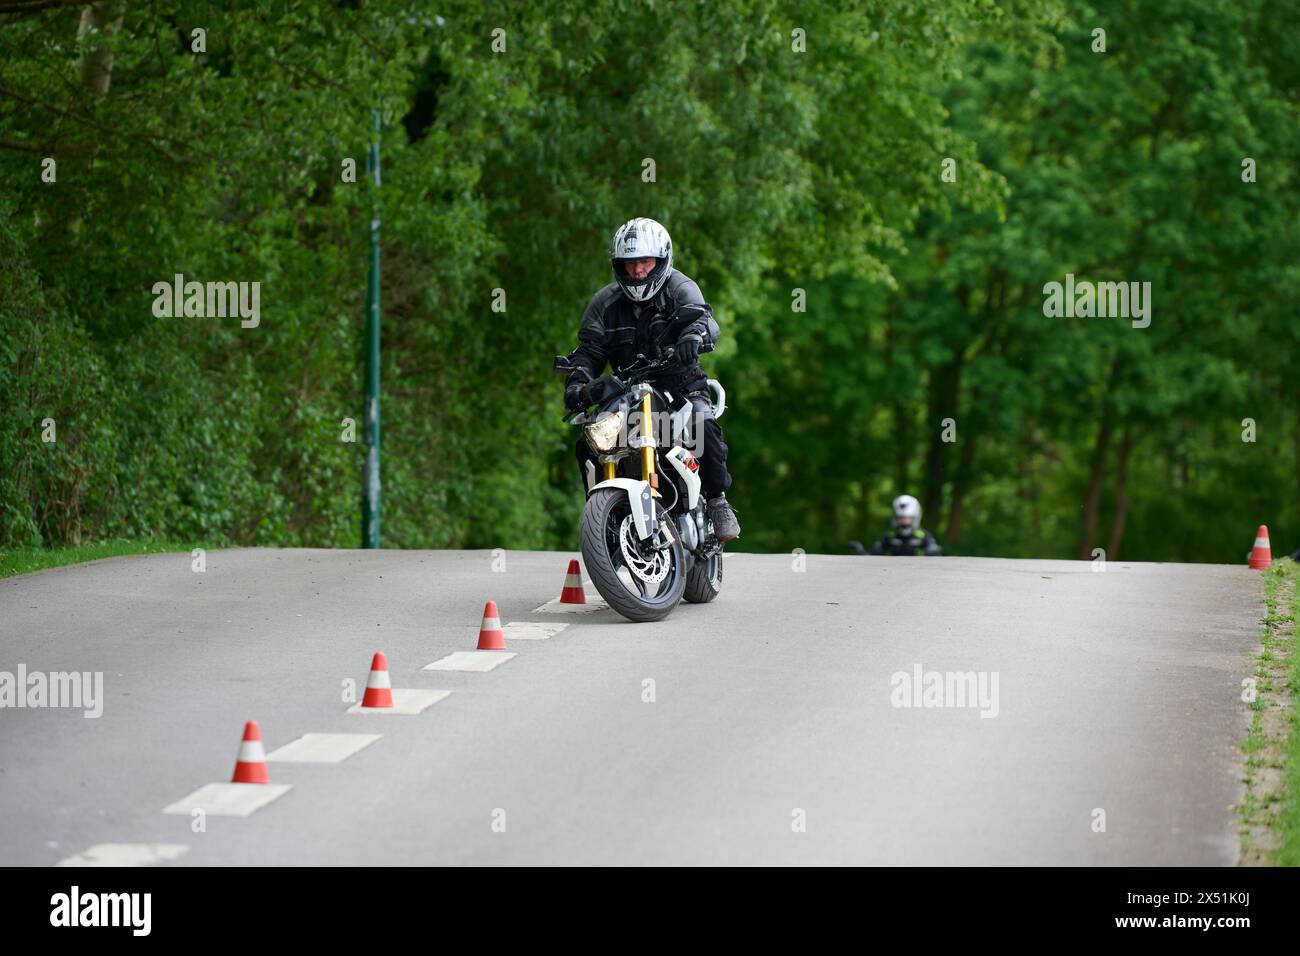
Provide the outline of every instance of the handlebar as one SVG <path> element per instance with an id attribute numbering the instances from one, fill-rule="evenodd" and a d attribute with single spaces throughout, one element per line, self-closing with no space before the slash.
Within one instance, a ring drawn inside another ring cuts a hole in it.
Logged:
<path id="1" fill-rule="evenodd" d="M 638 361 L 620 370 L 627 384 L 634 384 L 641 381 L 650 374 L 677 365 L 675 348 L 669 347 L 664 350 L 664 357 L 660 359 L 649 359 L 638 353 Z"/>
<path id="2" fill-rule="evenodd" d="M 598 401 L 602 401 L 611 394 L 627 392 L 632 386 L 639 384 L 655 373 L 676 366 L 677 362 L 675 347 L 669 346 L 663 350 L 663 359 L 649 359 L 643 354 L 638 354 L 637 359 L 633 364 L 619 370 L 617 374 L 599 377 L 585 384 L 588 389 L 597 383 L 603 383 L 599 395 L 589 396 L 589 400 L 582 409 L 566 410 L 563 420 L 570 423 L 575 416 L 584 412 L 586 407 Z M 561 372 L 559 356 L 554 371 Z"/>

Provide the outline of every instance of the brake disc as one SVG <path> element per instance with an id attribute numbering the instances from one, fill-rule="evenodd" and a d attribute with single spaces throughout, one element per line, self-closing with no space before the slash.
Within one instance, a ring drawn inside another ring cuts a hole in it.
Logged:
<path id="1" fill-rule="evenodd" d="M 628 567 L 636 577 L 649 584 L 659 584 L 665 579 L 670 569 L 670 557 L 668 547 L 656 552 L 649 558 L 642 555 L 639 548 L 633 517 L 627 514 L 620 526 L 619 537 L 621 552 Z"/>

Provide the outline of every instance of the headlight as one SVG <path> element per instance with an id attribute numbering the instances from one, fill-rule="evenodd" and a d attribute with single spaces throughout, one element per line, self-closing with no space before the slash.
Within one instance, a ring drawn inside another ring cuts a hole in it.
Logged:
<path id="1" fill-rule="evenodd" d="M 586 426 L 585 431 L 586 440 L 593 451 L 597 453 L 608 453 L 613 450 L 623 426 L 624 420 L 624 412 L 620 410 L 606 415 L 591 425 Z"/>

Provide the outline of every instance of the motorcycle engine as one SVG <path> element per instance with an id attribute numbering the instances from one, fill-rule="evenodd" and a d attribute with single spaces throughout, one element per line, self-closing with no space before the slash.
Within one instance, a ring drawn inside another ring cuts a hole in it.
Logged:
<path id="1" fill-rule="evenodd" d="M 679 516 L 677 520 L 679 535 L 683 545 L 687 551 L 693 551 L 698 547 L 699 539 L 693 516 L 688 514 Z"/>

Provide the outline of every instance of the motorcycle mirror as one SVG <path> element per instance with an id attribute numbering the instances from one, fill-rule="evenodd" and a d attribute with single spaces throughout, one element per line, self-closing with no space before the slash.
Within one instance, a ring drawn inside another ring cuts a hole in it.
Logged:
<path id="1" fill-rule="evenodd" d="M 557 355 L 554 361 L 552 371 L 557 374 L 567 374 L 573 370 L 572 363 L 568 355 Z"/>

